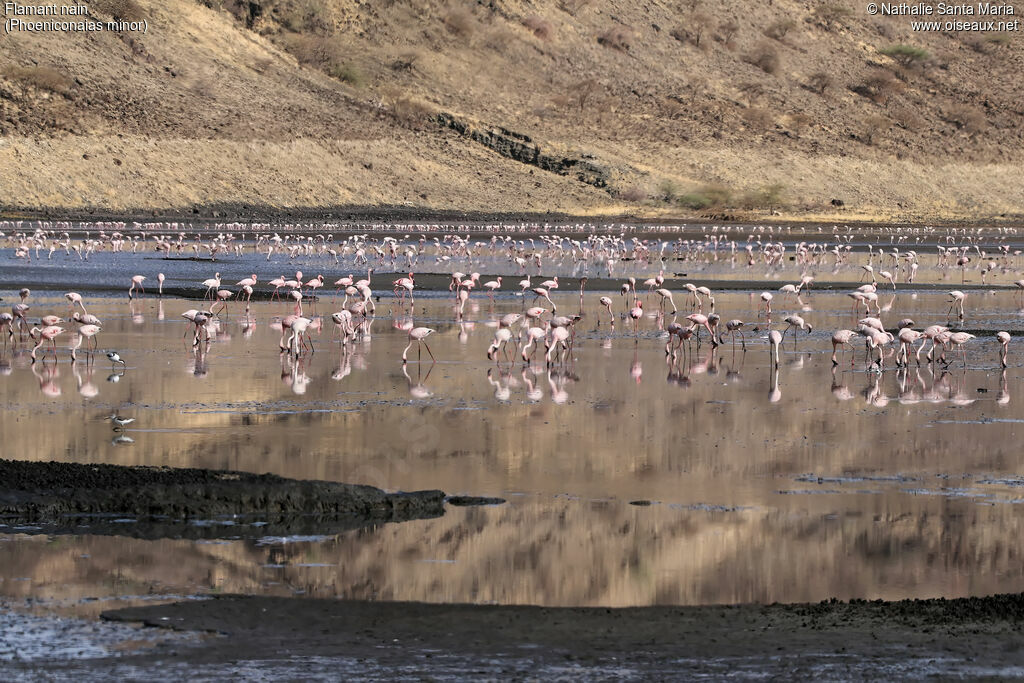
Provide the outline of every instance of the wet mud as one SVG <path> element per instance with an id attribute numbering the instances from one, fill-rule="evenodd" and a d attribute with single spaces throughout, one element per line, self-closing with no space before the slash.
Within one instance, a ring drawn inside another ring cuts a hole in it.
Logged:
<path id="1" fill-rule="evenodd" d="M 1024 593 L 951 600 L 861 601 L 759 606 L 608 608 L 565 608 L 365 602 L 236 596 L 114 610 L 102 614 L 108 622 L 137 622 L 164 629 L 220 635 L 181 652 L 200 671 L 230 675 L 253 667 L 297 675 L 306 663 L 316 662 L 320 671 L 371 677 L 497 675 L 510 678 L 541 676 L 578 679 L 706 676 L 744 678 L 778 675 L 802 678 L 825 676 L 844 678 L 958 676 L 1016 676 L 1024 673 Z M 152 655 L 140 655 L 142 667 L 155 666 Z"/>
<path id="2" fill-rule="evenodd" d="M 376 523 L 395 522 L 436 517 L 444 513 L 444 492 L 435 490 L 390 494 L 371 486 L 287 479 L 276 475 L 201 469 L 0 460 L 0 521 L 19 533 L 101 533 L 148 538 L 171 537 L 199 538 L 265 536 L 269 534 L 332 533 Z"/>

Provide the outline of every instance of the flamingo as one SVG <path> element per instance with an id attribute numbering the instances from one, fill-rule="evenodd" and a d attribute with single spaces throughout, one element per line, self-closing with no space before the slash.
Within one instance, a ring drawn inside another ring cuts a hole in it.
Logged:
<path id="1" fill-rule="evenodd" d="M 833 366 L 839 365 L 836 356 L 837 347 L 841 345 L 846 346 L 850 345 L 851 341 L 858 333 L 852 330 L 844 329 L 840 329 L 833 333 L 831 340 L 833 348 L 833 351 L 831 359 Z M 851 367 L 853 364 L 853 357 L 851 357 Z"/>
<path id="2" fill-rule="evenodd" d="M 215 290 L 219 289 L 221 285 L 221 276 L 219 272 L 216 272 L 214 278 L 205 279 L 201 284 L 207 288 L 204 294 L 204 300 Z"/>
<path id="3" fill-rule="evenodd" d="M 550 298 L 547 289 L 543 287 L 536 287 L 531 290 L 535 295 L 534 302 L 543 297 L 551 304 L 552 308 L 552 312 L 555 312 L 557 310 L 555 304 Z"/>
<path id="4" fill-rule="evenodd" d="M 599 300 L 600 304 L 608 310 L 611 325 L 613 328 L 615 323 L 614 318 L 614 314 L 612 308 L 613 303 L 612 299 L 606 296 L 602 296 Z M 600 324 L 600 317 L 598 320 L 598 324 Z"/>
<path id="5" fill-rule="evenodd" d="M 41 329 L 34 327 L 30 330 L 30 335 L 34 340 L 38 334 L 38 342 L 31 352 L 32 362 L 33 364 L 37 361 L 35 353 L 45 342 L 49 341 L 51 345 L 53 355 L 56 361 L 56 345 L 55 338 L 64 332 L 64 328 L 54 325 L 51 326 L 46 326 Z"/>
<path id="6" fill-rule="evenodd" d="M 499 350 L 505 350 L 507 344 L 512 338 L 512 333 L 510 329 L 506 327 L 499 327 L 495 334 L 493 342 L 488 349 L 487 354 L 488 360 L 496 360 L 496 355 Z"/>
<path id="7" fill-rule="evenodd" d="M 568 329 L 564 327 L 553 327 L 550 331 L 550 337 L 546 342 L 546 352 L 545 357 L 548 365 L 552 364 L 551 354 L 557 352 L 560 358 L 563 352 L 569 352 L 569 341 L 570 333 Z"/>
<path id="8" fill-rule="evenodd" d="M 276 296 L 280 299 L 279 291 L 281 287 L 284 287 L 286 283 L 284 276 L 280 276 L 268 282 L 269 285 L 274 286 L 274 291 L 270 299 L 272 301 L 275 296 Z"/>
<path id="9" fill-rule="evenodd" d="M 956 332 L 949 335 L 948 343 L 956 347 L 960 350 L 963 360 L 965 368 L 966 366 L 966 351 L 964 348 L 964 344 L 965 344 L 976 336 L 965 332 Z"/>
<path id="10" fill-rule="evenodd" d="M 708 330 L 711 337 L 711 342 L 713 346 L 717 347 L 718 343 L 711 325 L 711 318 L 699 313 L 695 313 L 687 316 L 685 318 L 691 322 L 691 329 L 696 332 L 696 334 L 699 344 L 699 328 L 703 327 Z"/>
<path id="11" fill-rule="evenodd" d="M 131 277 L 131 286 L 128 293 L 129 295 L 129 300 L 131 300 L 136 287 L 138 287 L 144 295 L 145 292 L 143 284 L 142 284 L 146 277 L 141 275 L 135 275 Z"/>
<path id="12" fill-rule="evenodd" d="M 407 362 L 407 352 L 415 342 L 418 344 L 418 362 L 421 355 L 420 346 L 426 347 L 432 361 L 436 361 L 425 340 L 431 334 L 435 332 L 434 329 L 423 327 L 414 327 L 408 333 L 409 343 L 403 352 L 402 356 L 403 364 Z"/>
<path id="13" fill-rule="evenodd" d="M 1000 355 L 1000 361 L 1003 368 L 1007 368 L 1007 362 L 1008 346 L 1011 340 L 1011 336 L 1009 332 L 1001 331 L 996 334 L 996 340 L 1001 344 Z"/>
<path id="14" fill-rule="evenodd" d="M 159 272 L 157 276 L 158 282 L 158 296 L 162 298 L 163 291 L 162 293 L 163 284 L 166 278 L 164 273 Z"/>
<path id="15" fill-rule="evenodd" d="M 79 293 L 75 292 L 69 292 L 64 295 L 69 303 L 69 308 L 73 311 L 74 307 L 76 304 L 81 307 L 83 313 L 87 312 L 84 306 L 83 298 Z"/>
<path id="16" fill-rule="evenodd" d="M 634 304 L 634 307 L 630 309 L 629 314 L 630 318 L 633 320 L 635 337 L 638 339 L 638 324 L 643 315 L 642 303 L 643 302 L 637 299 Z"/>
<path id="17" fill-rule="evenodd" d="M 766 311 L 766 315 L 770 316 L 771 312 L 771 303 L 773 298 L 773 294 L 769 292 L 762 292 L 760 295 L 760 301 L 764 303 Z M 759 305 L 759 313 L 760 311 L 760 303 Z"/>
<path id="18" fill-rule="evenodd" d="M 952 313 L 955 307 L 959 309 L 959 318 L 964 318 L 964 301 L 967 295 L 963 292 L 958 290 L 949 291 L 948 293 L 951 298 L 949 301 L 951 305 L 947 314 Z"/>
<path id="19" fill-rule="evenodd" d="M 672 294 L 668 289 L 660 288 L 655 293 L 659 295 L 660 298 L 659 309 L 663 309 L 667 299 L 671 303 L 672 307 L 672 314 L 677 313 L 677 309 L 673 299 Z"/>
<path id="20" fill-rule="evenodd" d="M 743 321 L 738 319 L 733 319 L 726 322 L 726 329 L 732 340 L 733 350 L 735 346 L 735 335 L 739 333 L 741 341 L 742 350 L 745 352 L 745 341 L 742 333 Z M 719 342 L 724 343 L 724 335 L 721 335 Z"/>
<path id="21" fill-rule="evenodd" d="M 494 292 L 500 289 L 501 285 L 502 277 L 498 276 L 496 280 L 484 282 L 484 288 L 488 290 L 488 295 L 493 304 L 494 301 Z"/>
<path id="22" fill-rule="evenodd" d="M 86 338 L 93 340 L 93 351 L 98 347 L 98 342 L 95 337 L 101 329 L 98 325 L 83 325 L 79 327 L 75 346 L 71 347 L 71 357 L 73 362 L 77 360 L 76 352 Z"/>
<path id="23" fill-rule="evenodd" d="M 521 356 L 524 362 L 527 362 L 532 357 L 536 350 L 538 340 L 546 336 L 546 331 L 540 327 L 529 327 L 526 333 L 527 340 L 522 349 Z M 529 356 L 526 351 L 532 347 Z"/>

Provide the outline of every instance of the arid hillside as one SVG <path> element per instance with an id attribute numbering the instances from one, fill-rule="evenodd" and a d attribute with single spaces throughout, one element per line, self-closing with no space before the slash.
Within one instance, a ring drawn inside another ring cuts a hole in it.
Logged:
<path id="1" fill-rule="evenodd" d="M 826 217 L 844 219 L 1020 219 L 1024 214 L 1024 53 L 1020 32 L 912 31 L 910 17 L 869 16 L 863 4 L 775 0 L 771 2 L 502 0 L 487 3 L 329 0 L 95 0 L 88 5 L 92 19 L 147 20 L 148 32 L 11 32 L 0 43 L 0 205 L 12 209 L 170 210 L 182 213 L 230 204 L 272 208 L 405 206 L 419 209 L 690 217 Z"/>

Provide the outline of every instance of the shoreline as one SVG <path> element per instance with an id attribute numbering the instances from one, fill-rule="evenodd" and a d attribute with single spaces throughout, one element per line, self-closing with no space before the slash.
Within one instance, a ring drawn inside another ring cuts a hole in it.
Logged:
<path id="1" fill-rule="evenodd" d="M 155 648 L 92 660 L 67 660 L 54 664 L 15 664 L 13 674 L 96 675 L 113 673 L 183 673 L 186 666 L 205 677 L 257 675 L 290 678 L 312 675 L 355 676 L 371 679 L 483 676 L 514 680 L 544 678 L 585 680 L 699 677 L 747 679 L 780 676 L 792 679 L 963 676 L 1019 676 L 1024 674 L 1024 593 L 973 598 L 884 601 L 824 601 L 820 603 L 629 608 L 512 606 L 355 601 L 234 595 L 104 611 L 100 629 L 141 623 L 140 639 L 170 631 L 202 636 L 181 642 L 173 651 Z"/>
<path id="2" fill-rule="evenodd" d="M 769 225 L 781 223 L 806 226 L 840 224 L 853 227 L 874 226 L 913 227 L 927 225 L 937 227 L 971 227 L 989 225 L 1003 227 L 1024 226 L 1024 214 L 1004 214 L 970 218 L 935 215 L 892 218 L 879 216 L 849 215 L 841 212 L 823 213 L 782 213 L 778 215 L 753 215 L 748 213 L 727 211 L 706 215 L 683 216 L 652 211 L 583 215 L 556 211 L 538 212 L 492 212 L 393 205 L 352 205 L 279 207 L 231 202 L 231 203 L 198 205 L 193 207 L 167 207 L 114 210 L 92 207 L 77 208 L 0 206 L 0 220 L 99 221 L 131 221 L 138 222 L 195 221 L 213 223 L 233 222 L 298 221 L 336 222 L 355 224 L 374 222 L 408 223 L 413 222 L 453 222 L 487 224 L 493 223 L 552 222 L 561 225 L 580 222 L 599 224 L 634 223 L 638 225 L 680 225 L 699 226 L 725 223 L 739 225 Z"/>

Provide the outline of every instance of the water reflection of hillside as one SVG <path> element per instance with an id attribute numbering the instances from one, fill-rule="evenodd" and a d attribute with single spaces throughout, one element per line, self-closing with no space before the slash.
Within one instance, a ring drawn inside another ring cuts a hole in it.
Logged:
<path id="1" fill-rule="evenodd" d="M 980 506 L 968 501 L 931 500 L 915 516 L 893 511 L 890 498 L 869 496 L 858 511 L 830 513 L 826 503 L 798 513 L 753 510 L 712 512 L 572 501 L 541 505 L 529 502 L 506 507 L 450 511 L 444 518 L 352 532 L 325 542 L 259 546 L 241 542 L 214 544 L 170 540 L 144 541 L 111 537 L 6 537 L 2 589 L 4 596 L 75 600 L 82 598 L 213 591 L 375 599 L 561 605 L 631 605 L 757 602 L 817 600 L 833 596 L 875 598 L 975 595 L 1020 590 L 1024 576 L 1009 538 L 1020 538 L 1024 530 L 1017 506 Z"/>

